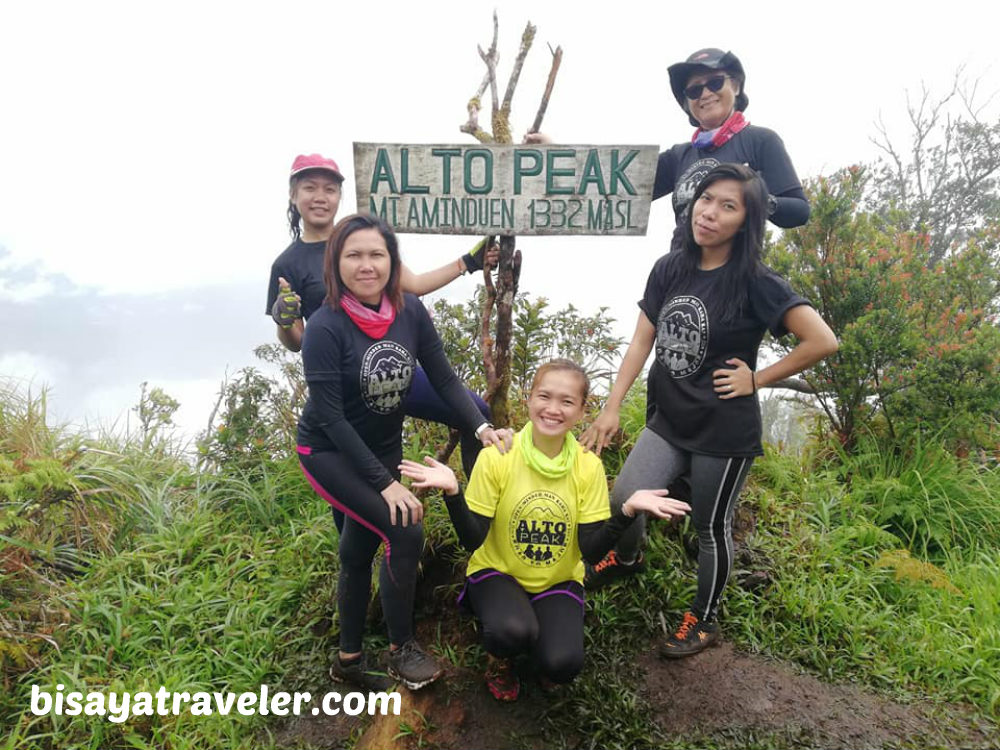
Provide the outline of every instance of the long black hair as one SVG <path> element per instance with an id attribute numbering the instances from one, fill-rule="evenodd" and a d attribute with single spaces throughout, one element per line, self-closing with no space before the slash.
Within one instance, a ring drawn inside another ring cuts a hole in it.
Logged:
<path id="1" fill-rule="evenodd" d="M 301 235 L 301 229 L 300 225 L 301 217 L 292 197 L 290 197 L 287 212 L 287 216 L 289 223 L 289 230 L 291 238 L 295 241 L 299 240 Z M 293 195 L 297 184 L 293 181 L 291 188 Z"/>
<path id="2" fill-rule="evenodd" d="M 747 305 L 749 282 L 766 269 L 761 261 L 767 213 L 767 190 L 763 180 L 755 170 L 743 165 L 730 163 L 716 166 L 700 181 L 688 206 L 682 248 L 670 254 L 666 267 L 665 287 L 667 294 L 689 284 L 700 267 L 702 251 L 694 237 L 692 225 L 695 204 L 711 185 L 722 180 L 734 180 L 742 184 L 743 200 L 746 213 L 743 224 L 733 240 L 729 258 L 720 271 L 719 307 L 721 323 L 729 323 L 736 319 Z"/>

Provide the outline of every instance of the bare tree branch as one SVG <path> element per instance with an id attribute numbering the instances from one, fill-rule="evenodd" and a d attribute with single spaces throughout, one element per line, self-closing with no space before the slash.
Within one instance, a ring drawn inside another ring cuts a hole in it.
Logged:
<path id="1" fill-rule="evenodd" d="M 907 194 L 906 172 L 901 158 L 893 146 L 880 111 L 875 126 L 881 137 L 881 139 L 872 138 L 868 139 L 878 148 L 887 154 L 895 166 L 896 172 L 896 180 L 901 197 L 905 202 Z"/>
<path id="2" fill-rule="evenodd" d="M 523 67 L 524 61 L 532 45 L 537 28 L 528 21 L 522 34 L 521 45 L 509 78 L 501 107 L 501 110 L 509 116 L 513 94 L 515 90 Z"/>
<path id="3" fill-rule="evenodd" d="M 487 69 L 475 95 L 467 103 L 468 120 L 460 127 L 460 131 L 471 135 L 482 143 L 489 143 L 494 142 L 493 136 L 482 129 L 479 124 L 479 117 L 482 107 L 482 98 L 488 85 L 491 90 L 493 113 L 497 112 L 497 99 L 496 66 L 499 59 L 497 48 L 498 36 L 498 19 L 494 10 L 493 19 L 493 36 L 491 45 L 488 51 L 484 52 L 481 46 L 477 45 L 477 50 Z"/>
<path id="4" fill-rule="evenodd" d="M 449 430 L 449 438 L 446 444 L 440 449 L 436 455 L 436 460 L 442 463 L 447 463 L 458 444 L 460 440 L 460 432 L 456 427 Z"/>
<path id="5" fill-rule="evenodd" d="M 488 133 L 481 129 L 478 121 L 481 108 L 482 97 L 490 81 L 490 72 L 488 68 L 476 93 L 469 101 L 467 105 L 467 110 L 469 116 L 467 122 L 460 127 L 460 131 L 471 134 L 481 142 L 489 142 L 491 139 Z M 486 140 L 482 137 L 485 136 Z"/>
<path id="6" fill-rule="evenodd" d="M 510 113 L 511 101 L 523 66 L 524 60 L 530 48 L 534 37 L 535 28 L 529 21 L 522 36 L 521 47 L 515 60 L 513 68 L 509 78 L 502 105 L 498 109 L 494 103 L 492 118 L 492 125 L 494 142 L 498 143 L 509 144 L 513 142 L 510 124 Z"/>
<path id="7" fill-rule="evenodd" d="M 810 395 L 816 395 L 817 391 L 812 385 L 801 379 L 789 377 L 774 382 L 762 387 L 778 389 L 786 389 Z"/>
<path id="8" fill-rule="evenodd" d="M 487 387 L 484 399 L 487 403 L 492 403 L 493 396 L 497 393 L 498 383 L 494 354 L 494 341 L 490 332 L 490 324 L 497 297 L 496 289 L 491 274 L 485 274 L 485 296 L 481 318 L 481 334 L 483 362 L 486 377 Z"/>
<path id="9" fill-rule="evenodd" d="M 536 133 L 540 131 L 543 118 L 546 112 L 550 97 L 553 90 L 555 81 L 561 63 L 563 51 L 560 45 L 554 51 L 549 44 L 549 48 L 553 58 L 551 68 L 543 95 L 534 121 L 529 132 Z"/>
<path id="10" fill-rule="evenodd" d="M 496 67 L 497 59 L 496 50 L 491 49 L 489 53 L 484 53 L 481 47 L 478 48 L 479 53 L 487 67 L 487 75 L 489 82 L 492 104 L 492 109 L 494 116 L 498 110 L 497 105 L 497 98 Z"/>

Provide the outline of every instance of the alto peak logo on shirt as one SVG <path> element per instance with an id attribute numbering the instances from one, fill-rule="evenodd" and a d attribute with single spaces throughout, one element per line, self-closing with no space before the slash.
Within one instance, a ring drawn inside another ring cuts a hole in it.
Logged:
<path id="1" fill-rule="evenodd" d="M 548 567 L 557 564 L 566 551 L 573 518 L 564 500 L 554 493 L 542 489 L 530 493 L 519 501 L 510 516 L 509 531 L 511 544 L 515 553 L 523 562 L 535 567 Z"/>
<path id="2" fill-rule="evenodd" d="M 360 390 L 366 406 L 369 410 L 379 414 L 390 414 L 398 409 L 409 388 L 413 376 L 414 360 L 406 349 L 395 342 L 383 340 L 374 343 L 363 355 L 359 376 L 360 380 Z"/>
<path id="3" fill-rule="evenodd" d="M 693 198 L 697 187 L 705 176 L 720 163 L 718 159 L 710 157 L 705 157 L 697 160 L 688 167 L 677 181 L 673 194 L 673 200 L 675 211 L 686 209 Z"/>
<path id="4" fill-rule="evenodd" d="M 708 347 L 709 329 L 707 310 L 701 299 L 690 295 L 683 295 L 672 298 L 661 310 L 656 327 L 656 356 L 673 378 L 684 378 L 697 371 L 704 361 Z"/>

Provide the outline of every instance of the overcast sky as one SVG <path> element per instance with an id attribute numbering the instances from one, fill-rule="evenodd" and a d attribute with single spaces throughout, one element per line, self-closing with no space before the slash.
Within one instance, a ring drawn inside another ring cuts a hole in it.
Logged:
<path id="1" fill-rule="evenodd" d="M 179 420 L 188 432 L 202 428 L 223 375 L 253 362 L 252 348 L 273 338 L 273 325 L 263 313 L 269 264 L 288 242 L 285 220 L 288 169 L 295 154 L 318 151 L 335 158 L 351 178 L 351 142 L 469 143 L 457 129 L 484 71 L 474 45 L 488 45 L 492 30 L 489 3 L 448 2 L 127 3 L 97 2 L 6 3 L 0 13 L 0 95 L 4 122 L 0 137 L 0 374 L 32 387 L 50 386 L 50 407 L 58 420 L 111 424 L 136 400 L 142 380 L 162 387 L 182 402 Z M 944 90 L 961 64 L 987 94 L 1000 89 L 1000 59 L 995 38 L 1000 15 L 994 3 L 751 2 L 673 3 L 498 0 L 502 88 L 526 20 L 539 27 L 514 100 L 514 132 L 521 135 L 534 117 L 550 64 L 546 44 L 563 46 L 565 56 L 543 129 L 567 143 L 670 145 L 690 138 L 692 129 L 669 93 L 666 67 L 704 45 L 736 52 L 747 71 L 748 120 L 779 132 L 802 178 L 874 159 L 874 121 L 881 114 L 894 133 L 905 140 L 905 91 Z M 628 336 L 648 270 L 666 247 L 673 221 L 668 199 L 654 204 L 647 238 L 524 238 L 521 288 L 561 306 L 571 301 L 587 313 L 607 304 Z M 465 237 L 402 236 L 405 262 L 419 272 L 453 259 L 470 243 Z M 454 299 L 470 295 L 475 282 L 466 277 L 441 292 Z M 348 179 L 341 214 L 354 207 L 354 188 Z"/>

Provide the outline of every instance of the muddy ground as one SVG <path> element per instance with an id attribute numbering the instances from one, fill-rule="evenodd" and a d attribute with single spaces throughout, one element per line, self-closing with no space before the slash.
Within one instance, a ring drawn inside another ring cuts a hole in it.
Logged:
<path id="1" fill-rule="evenodd" d="M 972 707 L 924 701 L 903 704 L 887 699 L 857 685 L 824 682 L 796 666 L 753 654 L 741 653 L 726 642 L 688 659 L 663 661 L 651 650 L 640 654 L 637 663 L 622 666 L 637 670 L 637 695 L 651 707 L 650 746 L 683 743 L 692 746 L 846 748 L 936 747 L 945 748 L 1000 748 L 1000 730 L 980 721 Z M 568 694 L 546 695 L 528 674 L 524 674 L 521 698 L 514 704 L 499 704 L 487 693 L 479 669 L 453 667 L 444 679 L 416 694 L 403 690 L 403 712 L 398 718 L 299 717 L 276 729 L 278 747 L 332 750 L 340 748 L 420 748 L 506 750 L 510 748 L 591 747 L 586 735 L 545 737 L 546 714 Z M 458 615 L 453 603 L 456 581 L 461 580 L 461 568 L 443 564 L 426 569 L 418 594 L 418 635 L 423 643 L 451 643 L 460 649 L 476 642 L 472 621 Z"/>
<path id="2" fill-rule="evenodd" d="M 968 707 L 926 702 L 899 704 L 851 684 L 829 684 L 790 666 L 762 657 L 740 653 L 726 643 L 694 657 L 673 662 L 662 661 L 653 653 L 644 654 L 639 663 L 642 673 L 640 693 L 654 708 L 655 727 L 650 727 L 650 740 L 664 742 L 691 740 L 697 744 L 717 742 L 724 745 L 749 742 L 757 746 L 828 748 L 879 748 L 908 747 L 1000 748 L 1000 736 L 995 727 L 979 724 Z M 416 694 L 405 695 L 402 715 L 372 723 L 366 719 L 320 717 L 298 718 L 278 734 L 279 747 L 312 747 L 333 750 L 353 743 L 356 748 L 431 748 L 500 750 L 550 747 L 554 738 L 543 737 L 544 715 L 552 699 L 527 679 L 519 702 L 499 705 L 487 692 L 477 671 L 455 669 L 445 681 Z M 587 737 L 561 737 L 569 747 L 588 747 Z"/>

